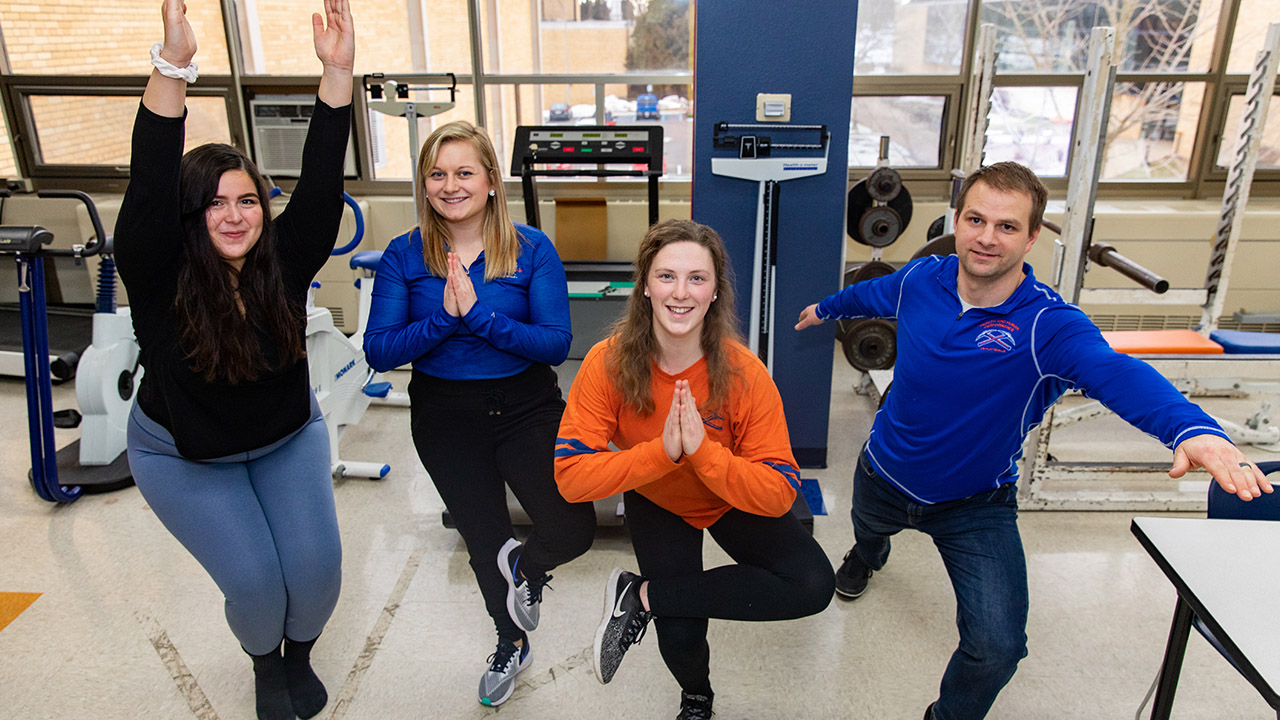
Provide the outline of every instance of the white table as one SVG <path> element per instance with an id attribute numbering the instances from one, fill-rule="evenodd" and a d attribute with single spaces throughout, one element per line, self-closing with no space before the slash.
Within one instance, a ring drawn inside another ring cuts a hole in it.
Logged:
<path id="1" fill-rule="evenodd" d="M 1176 588 L 1178 597 L 1151 717 L 1163 720 L 1169 718 L 1193 616 L 1198 616 L 1219 640 L 1240 671 L 1280 715 L 1280 615 L 1273 604 L 1280 595 L 1280 562 L 1273 552 L 1280 547 L 1280 522 L 1162 517 L 1136 517 L 1130 529 Z"/>

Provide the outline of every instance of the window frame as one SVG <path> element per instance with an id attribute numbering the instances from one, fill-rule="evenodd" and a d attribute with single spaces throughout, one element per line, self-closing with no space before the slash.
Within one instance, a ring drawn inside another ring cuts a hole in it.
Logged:
<path id="1" fill-rule="evenodd" d="M 1099 187 L 1099 197 L 1147 196 L 1152 197 L 1211 198 L 1222 194 L 1227 171 L 1215 165 L 1218 150 L 1235 129 L 1223 127 L 1231 98 L 1244 92 L 1248 75 L 1225 71 L 1241 0 L 1226 0 L 1221 5 L 1207 72 L 1117 72 L 1116 82 L 1171 82 L 1204 83 L 1204 97 L 1195 130 L 1186 180 L 1103 180 Z M 127 184 L 127 167 L 43 163 L 38 158 L 30 98 L 37 95 L 141 96 L 148 76 L 31 75 L 10 73 L 0 38 L 0 93 L 18 174 L 36 188 L 76 187 L 90 191 L 121 191 Z M 937 168 L 903 168 L 901 172 L 916 194 L 945 196 L 949 192 L 951 169 L 959 163 L 959 143 L 968 121 L 963 115 L 973 89 L 968 85 L 978 36 L 981 0 L 967 0 L 962 67 L 955 75 L 853 75 L 849 97 L 876 96 L 934 95 L 945 97 Z M 693 72 L 680 71 L 597 74 L 486 73 L 484 59 L 491 50 L 480 21 L 483 0 L 467 0 L 472 74 L 457 74 L 458 86 L 471 85 L 477 124 L 484 125 L 490 113 L 488 87 L 510 86 L 518 92 L 524 87 L 570 84 L 595 85 L 597 119 L 604 118 L 603 86 L 617 84 L 675 84 L 693 87 Z M 220 97 L 224 100 L 232 143 L 251 153 L 247 111 L 249 97 L 264 92 L 315 92 L 319 77 L 242 74 L 243 60 L 230 49 L 230 75 L 206 76 L 187 90 L 192 97 Z M 373 180 L 364 92 L 357 84 L 353 94 L 358 178 L 346 181 L 349 191 L 366 194 L 410 194 L 408 180 Z M 1084 73 L 996 73 L 994 87 L 1082 86 Z M 222 0 L 227 48 L 242 46 L 241 29 L 235 0 Z M 1280 169 L 1258 169 L 1254 175 L 1253 196 L 1280 196 Z M 603 179 L 555 182 L 555 194 L 598 194 Z M 664 197 L 689 197 L 689 180 L 664 178 L 660 183 Z M 1066 190 L 1066 178 L 1045 178 L 1051 193 L 1060 194 Z M 631 195 L 628 183 L 609 183 L 609 194 L 624 197 Z M 871 168 L 854 166 L 847 169 L 850 182 L 864 176 Z"/>

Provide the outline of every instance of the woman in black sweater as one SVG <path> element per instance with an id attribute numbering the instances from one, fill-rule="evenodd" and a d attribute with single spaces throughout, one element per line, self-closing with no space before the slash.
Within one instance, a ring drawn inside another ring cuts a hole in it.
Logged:
<path id="1" fill-rule="evenodd" d="M 131 302 L 131 312 L 145 372 L 128 426 L 129 462 L 139 489 L 158 518 L 209 573 L 226 598 L 226 616 L 233 633 L 253 659 L 258 718 L 311 718 L 324 708 L 328 694 L 310 666 L 310 650 L 336 605 L 340 587 L 341 553 L 329 466 L 328 434 L 310 385 L 304 347 L 306 291 L 334 245 L 342 212 L 343 163 L 350 124 L 354 37 L 347 0 L 324 0 L 325 16 L 313 15 L 315 50 L 324 68 L 304 150 L 301 175 L 287 210 L 271 219 L 265 179 L 243 153 L 230 145 L 208 144 L 183 154 L 186 83 L 194 80 L 196 43 L 181 0 L 164 0 L 164 43 L 151 51 L 154 65 L 134 127 L 130 181 L 115 230 L 115 256 Z"/>

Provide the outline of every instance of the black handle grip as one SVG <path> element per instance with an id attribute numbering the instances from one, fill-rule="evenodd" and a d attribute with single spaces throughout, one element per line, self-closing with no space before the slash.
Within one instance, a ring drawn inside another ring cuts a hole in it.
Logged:
<path id="1" fill-rule="evenodd" d="M 85 245 L 78 255 L 82 257 L 88 257 L 99 253 L 105 245 L 107 240 L 101 221 L 92 198 L 86 192 L 75 190 L 44 189 L 37 192 L 37 197 L 52 199 L 73 199 L 78 200 L 84 204 L 87 210 L 96 236 L 93 241 Z M 78 254 L 73 250 L 47 249 L 42 254 L 57 256 L 74 256 Z"/>

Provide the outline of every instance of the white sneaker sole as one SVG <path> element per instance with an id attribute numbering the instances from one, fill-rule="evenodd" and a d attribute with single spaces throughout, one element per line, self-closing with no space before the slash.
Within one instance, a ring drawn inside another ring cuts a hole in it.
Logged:
<path id="1" fill-rule="evenodd" d="M 602 684 L 606 684 L 600 665 L 600 661 L 604 637 L 608 624 L 612 617 L 613 608 L 617 600 L 617 584 L 623 569 L 619 568 L 613 568 L 607 583 L 603 607 L 602 618 L 594 637 L 592 658 L 595 677 Z"/>

